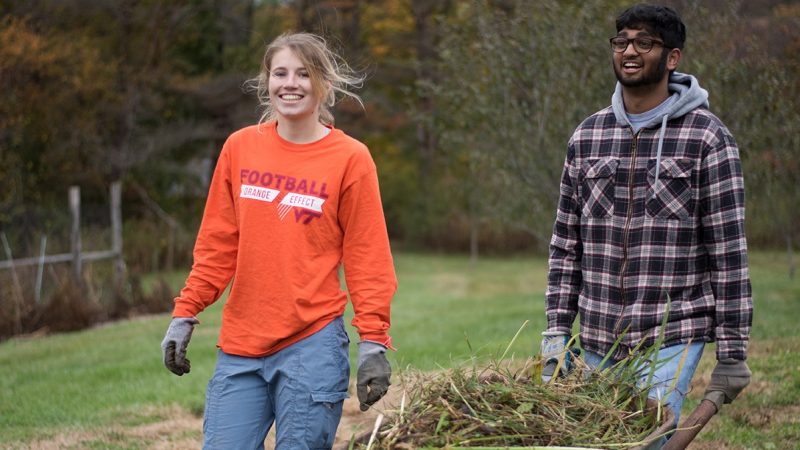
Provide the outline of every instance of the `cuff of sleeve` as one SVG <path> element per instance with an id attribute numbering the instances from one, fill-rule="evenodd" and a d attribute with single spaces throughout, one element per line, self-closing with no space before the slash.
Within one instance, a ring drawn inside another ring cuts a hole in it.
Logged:
<path id="1" fill-rule="evenodd" d="M 374 343 L 379 344 L 391 350 L 396 351 L 396 349 L 392 345 L 392 341 L 391 337 L 386 334 L 377 333 L 373 334 L 361 334 L 361 342 L 370 342 Z"/>
<path id="2" fill-rule="evenodd" d="M 572 326 L 576 316 L 568 316 L 564 314 L 559 314 L 552 312 L 547 314 L 547 325 L 546 332 L 561 332 L 568 335 L 572 335 Z"/>
<path id="3" fill-rule="evenodd" d="M 747 356 L 747 341 L 737 340 L 718 340 L 716 343 L 716 352 L 717 360 L 722 361 L 722 360 L 731 359 L 742 361 L 746 360 Z"/>
<path id="4" fill-rule="evenodd" d="M 176 297 L 175 301 L 175 305 L 172 314 L 172 318 L 179 317 L 196 317 L 199 311 L 192 307 L 192 305 L 186 302 L 181 302 Z"/>
<path id="5" fill-rule="evenodd" d="M 542 336 L 546 337 L 557 336 L 570 336 L 570 334 L 571 333 L 560 330 L 553 330 L 549 329 L 546 331 L 542 332 Z"/>
<path id="6" fill-rule="evenodd" d="M 572 334 L 572 327 L 567 325 L 560 325 L 554 322 L 549 322 L 547 328 L 542 334 L 547 333 L 550 335 L 555 335 L 559 334 L 570 335 Z"/>

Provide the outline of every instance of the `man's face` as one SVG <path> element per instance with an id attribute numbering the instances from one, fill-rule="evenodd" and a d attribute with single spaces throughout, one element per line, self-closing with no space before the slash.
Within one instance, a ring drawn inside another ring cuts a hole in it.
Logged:
<path id="1" fill-rule="evenodd" d="M 654 86 L 661 82 L 667 75 L 667 59 L 670 49 L 664 48 L 662 41 L 657 37 L 652 35 L 643 29 L 636 29 L 624 28 L 616 36 L 627 39 L 644 38 L 653 40 L 654 44 L 649 52 L 643 52 L 638 49 L 636 44 L 631 40 L 623 52 L 614 52 L 612 58 L 615 75 L 621 84 L 626 87 L 637 87 Z"/>

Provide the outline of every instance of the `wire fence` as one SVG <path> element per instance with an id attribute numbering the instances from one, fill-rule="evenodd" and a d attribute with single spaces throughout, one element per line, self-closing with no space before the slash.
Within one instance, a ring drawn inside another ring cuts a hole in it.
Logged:
<path id="1" fill-rule="evenodd" d="M 69 206 L 71 219 L 70 242 L 70 252 L 46 255 L 47 241 L 46 235 L 41 238 L 38 256 L 15 258 L 5 232 L 0 233 L 0 238 L 6 258 L 0 262 L 0 270 L 9 270 L 12 282 L 11 294 L 14 333 L 22 330 L 22 313 L 25 297 L 18 273 L 18 268 L 36 266 L 36 280 L 34 286 L 34 298 L 36 303 L 40 303 L 44 267 L 48 264 L 67 263 L 71 265 L 71 276 L 76 286 L 82 286 L 83 267 L 85 262 L 104 260 L 113 260 L 113 283 L 116 290 L 122 285 L 125 275 L 125 265 L 123 257 L 123 241 L 121 207 L 121 185 L 118 181 L 110 184 L 110 209 L 111 245 L 110 249 L 98 251 L 83 251 L 81 237 L 81 200 L 80 187 L 72 185 L 69 189 Z"/>

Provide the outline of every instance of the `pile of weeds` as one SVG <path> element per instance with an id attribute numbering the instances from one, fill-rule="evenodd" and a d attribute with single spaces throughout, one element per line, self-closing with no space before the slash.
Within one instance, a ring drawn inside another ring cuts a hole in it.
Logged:
<path id="1" fill-rule="evenodd" d="M 403 395 L 399 407 L 380 416 L 374 430 L 355 436 L 344 448 L 355 449 L 408 449 L 429 448 L 557 446 L 562 447 L 629 448 L 643 445 L 669 429 L 673 417 L 663 405 L 647 397 L 656 365 L 666 362 L 650 363 L 657 352 L 658 345 L 649 350 L 635 349 L 631 356 L 602 370 L 590 370 L 580 358 L 575 361 L 576 368 L 564 377 L 556 377 L 546 384 L 541 381 L 541 359 L 536 357 L 517 364 L 493 362 L 482 368 L 474 364 L 434 373 L 407 371 L 400 376 Z"/>

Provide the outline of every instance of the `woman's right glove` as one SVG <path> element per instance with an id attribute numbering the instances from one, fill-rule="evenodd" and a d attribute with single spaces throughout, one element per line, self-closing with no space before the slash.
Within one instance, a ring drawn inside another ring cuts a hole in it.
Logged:
<path id="1" fill-rule="evenodd" d="M 731 403 L 738 395 L 750 382 L 751 373 L 745 361 L 732 359 L 719 360 L 711 375 L 711 379 L 705 393 L 705 398 L 713 402 L 719 411 L 723 404 Z"/>
<path id="2" fill-rule="evenodd" d="M 161 345 L 164 363 L 167 369 L 179 376 L 190 372 L 190 362 L 186 357 L 187 348 L 195 325 L 200 322 L 194 317 L 179 317 L 172 319 Z"/>

